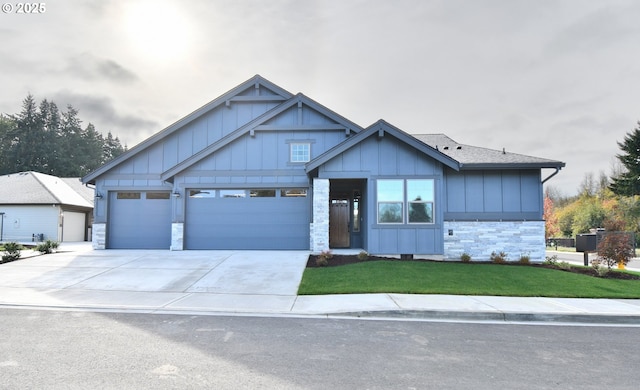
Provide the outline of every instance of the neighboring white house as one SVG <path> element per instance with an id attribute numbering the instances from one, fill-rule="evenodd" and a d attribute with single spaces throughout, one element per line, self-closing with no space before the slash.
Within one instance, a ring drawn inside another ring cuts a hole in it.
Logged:
<path id="1" fill-rule="evenodd" d="M 63 178 L 30 171 L 0 176 L 0 241 L 5 242 L 15 241 L 23 243 L 50 239 L 59 242 L 86 241 L 91 235 L 90 231 L 94 190 L 82 184 L 78 178 Z"/>

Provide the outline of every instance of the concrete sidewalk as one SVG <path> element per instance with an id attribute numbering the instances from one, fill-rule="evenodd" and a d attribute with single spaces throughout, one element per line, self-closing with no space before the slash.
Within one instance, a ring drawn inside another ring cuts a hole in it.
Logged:
<path id="1" fill-rule="evenodd" d="M 46 308 L 155 313 L 260 315 L 394 318 L 464 321 L 548 322 L 640 325 L 640 300 L 607 299 L 529 298 L 486 296 L 419 295 L 407 294 L 369 294 L 302 296 L 296 294 L 309 252 L 301 251 L 133 251 L 117 250 L 93 251 L 88 244 L 62 244 L 59 254 L 37 255 L 15 262 L 0 265 L 0 306 L 13 307 Z"/>

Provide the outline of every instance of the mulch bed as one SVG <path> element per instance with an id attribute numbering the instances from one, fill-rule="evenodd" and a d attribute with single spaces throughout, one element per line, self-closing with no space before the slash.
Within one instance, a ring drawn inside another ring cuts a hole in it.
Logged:
<path id="1" fill-rule="evenodd" d="M 625 280 L 640 280 L 640 276 L 635 275 L 622 272 L 617 272 L 613 269 L 604 276 L 599 276 L 593 268 L 589 267 L 577 267 L 573 266 L 569 268 L 562 268 L 557 265 L 536 263 L 530 264 L 523 264 L 511 262 L 500 264 L 496 264 L 489 262 L 468 262 L 469 265 L 479 264 L 501 266 L 521 266 L 540 267 L 581 274 L 596 277 Z M 333 267 L 364 262 L 380 260 L 404 262 L 439 262 L 438 260 L 422 259 L 417 259 L 407 260 L 396 258 L 380 256 L 370 256 L 365 260 L 360 260 L 357 255 L 343 255 L 335 254 L 329 259 L 327 267 Z M 316 262 L 318 255 L 310 255 L 306 267 L 309 268 L 316 268 L 321 267 Z"/>

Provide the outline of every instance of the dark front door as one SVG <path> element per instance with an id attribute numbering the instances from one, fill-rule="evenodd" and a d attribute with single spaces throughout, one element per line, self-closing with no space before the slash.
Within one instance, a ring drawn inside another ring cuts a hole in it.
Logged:
<path id="1" fill-rule="evenodd" d="M 332 198 L 330 202 L 329 225 L 329 246 L 332 248 L 346 248 L 350 247 L 350 232 L 349 228 L 350 206 L 350 202 L 348 197 L 338 197 L 336 198 Z"/>

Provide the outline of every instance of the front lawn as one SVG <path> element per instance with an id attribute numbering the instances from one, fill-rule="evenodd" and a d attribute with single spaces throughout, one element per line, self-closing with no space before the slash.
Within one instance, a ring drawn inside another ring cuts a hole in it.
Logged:
<path id="1" fill-rule="evenodd" d="M 304 295 L 371 293 L 447 294 L 458 295 L 529 296 L 552 297 L 611 298 L 640 298 L 640 280 L 624 280 L 589 276 L 565 271 L 534 266 L 504 265 L 483 263 L 397 261 L 380 260 L 363 262 L 333 267 L 305 268 L 298 294 Z"/>

